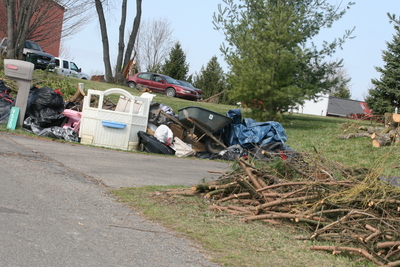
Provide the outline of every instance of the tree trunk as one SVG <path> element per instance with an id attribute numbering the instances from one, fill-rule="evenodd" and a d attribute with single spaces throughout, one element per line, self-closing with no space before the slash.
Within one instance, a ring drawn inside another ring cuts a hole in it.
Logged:
<path id="1" fill-rule="evenodd" d="M 117 82 L 120 82 L 121 80 L 120 74 L 122 74 L 123 67 L 122 64 L 123 59 L 123 55 L 125 48 L 124 37 L 126 21 L 127 5 L 127 0 L 123 0 L 122 3 L 121 16 L 121 20 L 119 28 L 119 34 L 118 53 L 115 72 Z"/>
<path id="2" fill-rule="evenodd" d="M 8 33 L 7 54 L 6 58 L 14 58 L 15 56 L 15 34 L 14 36 L 15 23 L 16 5 L 15 0 L 7 0 L 7 25 Z"/>
<path id="3" fill-rule="evenodd" d="M 131 33 L 129 39 L 125 53 L 124 62 L 124 67 L 128 64 L 131 59 L 134 46 L 139 28 L 141 19 L 142 9 L 142 0 L 136 0 L 136 16 L 133 23 L 133 28 Z"/>
<path id="4" fill-rule="evenodd" d="M 108 83 L 113 81 L 112 69 L 110 63 L 109 44 L 107 30 L 106 26 L 106 22 L 104 14 L 103 6 L 101 0 L 95 0 L 96 9 L 99 19 L 103 48 L 103 60 L 105 68 L 105 78 Z"/>
<path id="5" fill-rule="evenodd" d="M 29 0 L 20 1 L 18 6 L 15 0 L 7 0 L 7 25 L 8 30 L 7 53 L 7 58 L 13 58 L 22 59 L 23 50 L 25 41 L 28 33 L 29 28 L 29 24 L 31 20 L 34 8 L 33 9 L 34 3 Z"/>
<path id="6" fill-rule="evenodd" d="M 15 57 L 19 59 L 23 59 L 23 51 L 26 39 L 28 34 L 30 23 L 33 13 L 35 3 L 30 0 L 26 0 L 24 1 L 20 1 L 20 5 L 18 12 L 18 18 L 17 29 L 19 29 L 19 34 L 16 39 L 17 46 L 15 52 L 16 52 Z"/>

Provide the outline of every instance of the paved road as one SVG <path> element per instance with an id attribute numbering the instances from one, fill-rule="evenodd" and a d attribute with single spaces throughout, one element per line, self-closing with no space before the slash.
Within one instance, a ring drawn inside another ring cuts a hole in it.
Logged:
<path id="1" fill-rule="evenodd" d="M 141 154 L 97 148 L 0 133 L 0 158 L 2 162 L 0 169 L 0 266 L 7 266 L 142 266 L 215 266 L 207 257 L 199 246 L 158 225 L 143 218 L 138 213 L 118 202 L 106 192 L 111 188 L 150 185 L 170 185 L 174 184 L 191 185 L 205 179 L 211 179 L 217 176 L 207 171 L 229 171 L 228 164 L 211 161 Z"/>

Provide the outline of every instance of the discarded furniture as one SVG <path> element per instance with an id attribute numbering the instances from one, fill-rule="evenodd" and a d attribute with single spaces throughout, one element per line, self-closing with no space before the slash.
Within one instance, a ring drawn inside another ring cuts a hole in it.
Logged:
<path id="1" fill-rule="evenodd" d="M 137 150 L 138 142 L 138 137 L 137 133 L 140 131 L 146 131 L 147 127 L 150 102 L 149 97 L 142 97 L 134 96 L 125 90 L 118 88 L 112 88 L 105 91 L 100 91 L 89 89 L 84 99 L 80 129 L 81 144 L 85 144 L 126 150 Z M 118 102 L 114 110 L 106 109 L 104 104 L 106 100 L 109 101 L 105 96 L 115 96 Z"/>
<path id="2" fill-rule="evenodd" d="M 63 114 L 67 117 L 67 119 L 63 126 L 64 130 L 66 128 L 71 128 L 79 134 L 80 129 L 80 125 L 82 117 L 82 112 L 81 112 L 74 110 L 69 109 L 65 109 L 62 113 Z"/>

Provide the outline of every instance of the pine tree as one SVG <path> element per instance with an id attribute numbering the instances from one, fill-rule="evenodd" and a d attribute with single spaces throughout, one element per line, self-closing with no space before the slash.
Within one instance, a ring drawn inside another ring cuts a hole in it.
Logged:
<path id="1" fill-rule="evenodd" d="M 331 43 L 324 42 L 320 51 L 315 46 L 305 47 L 313 37 L 317 35 L 323 26 L 329 27 L 344 15 L 351 2 L 342 9 L 334 5 L 329 4 L 327 0 L 305 0 L 291 1 L 269 0 L 222 0 L 226 4 L 225 8 L 219 7 L 219 14 L 214 14 L 214 25 L 216 29 L 224 32 L 227 45 L 220 47 L 230 68 L 228 81 L 232 86 L 231 94 L 235 100 L 244 103 L 251 108 L 253 119 L 273 119 L 277 113 L 285 111 L 306 99 L 314 99 L 319 92 L 328 92 L 333 85 L 327 77 L 335 73 L 336 69 L 342 66 L 342 61 L 327 63 L 324 57 L 332 55 L 343 43 L 351 35 L 352 31 L 347 31 L 343 38 L 334 39 Z"/>
<path id="2" fill-rule="evenodd" d="M 185 80 L 189 69 L 189 65 L 186 61 L 186 55 L 183 51 L 181 47 L 180 42 L 177 42 L 171 50 L 169 54 L 169 58 L 167 58 L 163 66 L 162 67 L 162 73 L 175 79 L 180 80 Z"/>
<path id="3" fill-rule="evenodd" d="M 226 83 L 224 71 L 218 62 L 217 57 L 213 56 L 207 64 L 206 68 L 202 67 L 200 73 L 196 78 L 194 84 L 195 87 L 202 89 L 203 95 L 203 99 L 206 99 L 219 93 L 223 92 L 226 88 Z M 226 98 L 224 102 L 222 95 L 218 99 L 218 103 L 226 102 Z"/>
<path id="4" fill-rule="evenodd" d="M 387 14 L 391 23 L 394 23 L 395 33 L 391 42 L 386 42 L 387 46 L 387 50 L 382 52 L 382 58 L 385 63 L 383 67 L 374 67 L 381 74 L 379 79 L 372 79 L 371 81 L 374 87 L 370 89 L 366 98 L 366 101 L 370 109 L 372 109 L 373 113 L 377 115 L 382 115 L 387 112 L 394 112 L 395 108 L 400 108 L 400 20 L 396 19 L 395 15 Z"/>

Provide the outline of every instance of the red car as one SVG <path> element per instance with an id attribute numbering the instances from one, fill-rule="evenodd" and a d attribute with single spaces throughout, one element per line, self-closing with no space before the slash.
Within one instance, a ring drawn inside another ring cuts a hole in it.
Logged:
<path id="1" fill-rule="evenodd" d="M 197 100 L 201 99 L 202 95 L 202 91 L 181 85 L 178 81 L 168 76 L 160 74 L 147 72 L 139 72 L 133 76 L 129 76 L 128 81 L 128 86 L 131 88 L 135 88 L 139 84 L 149 89 L 154 92 L 163 93 L 168 96 L 184 98 L 192 100 Z"/>

